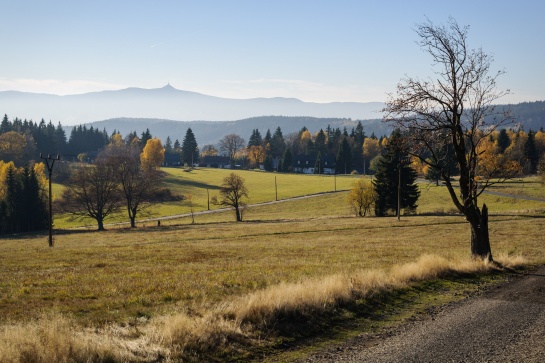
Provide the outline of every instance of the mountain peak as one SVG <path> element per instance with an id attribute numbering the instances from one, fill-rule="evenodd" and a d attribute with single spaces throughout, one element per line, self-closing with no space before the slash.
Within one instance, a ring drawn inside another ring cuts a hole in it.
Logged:
<path id="1" fill-rule="evenodd" d="M 176 90 L 172 85 L 171 87 L 170 83 L 166 83 L 168 84 L 164 86 L 160 89 L 164 90 L 168 90 L 168 91 L 172 90 Z"/>

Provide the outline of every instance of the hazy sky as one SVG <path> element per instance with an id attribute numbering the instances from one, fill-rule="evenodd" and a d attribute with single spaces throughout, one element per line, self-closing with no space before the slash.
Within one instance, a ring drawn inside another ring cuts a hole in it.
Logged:
<path id="1" fill-rule="evenodd" d="M 159 88 L 169 83 L 176 88 L 229 98 L 277 97 L 293 97 L 312 102 L 355 101 L 362 102 L 383 101 L 404 75 L 426 78 L 430 73 L 431 60 L 416 44 L 415 25 L 426 21 L 426 17 L 435 23 L 446 23 L 450 15 L 461 25 L 470 25 L 469 43 L 472 48 L 481 48 L 494 55 L 494 68 L 508 71 L 499 84 L 501 89 L 509 88 L 513 94 L 502 101 L 511 102 L 545 100 L 545 0 L 489 0 L 430 1 L 256 0 L 252 1 L 222 0 L 166 1 L 108 0 L 79 1 L 35 0 L 0 0 L 0 89 L 61 94 L 69 94 L 130 87 Z"/>

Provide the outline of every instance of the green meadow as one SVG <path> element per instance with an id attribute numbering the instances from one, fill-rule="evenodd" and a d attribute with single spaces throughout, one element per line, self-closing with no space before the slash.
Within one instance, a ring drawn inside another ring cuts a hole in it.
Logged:
<path id="1" fill-rule="evenodd" d="M 357 176 L 309 175 L 282 173 L 269 173 L 258 171 L 244 171 L 238 170 L 234 172 L 244 177 L 249 193 L 248 204 L 254 204 L 292 198 L 312 194 L 348 190 Z M 194 211 L 199 211 L 219 209 L 221 207 L 208 202 L 214 197 L 219 198 L 219 191 L 223 178 L 233 171 L 224 169 L 198 168 L 188 172 L 181 168 L 165 168 L 161 170 L 165 173 L 164 187 L 170 189 L 172 193 L 185 196 L 192 196 L 191 202 Z M 140 219 L 155 218 L 174 215 L 190 213 L 191 209 L 188 199 L 182 201 L 168 202 L 151 205 L 143 211 Z M 55 227 L 60 228 L 66 228 L 82 226 L 88 226 L 92 227 L 96 224 L 91 218 L 75 218 L 71 216 L 63 215 L 55 217 Z M 105 223 L 113 223 L 122 222 L 127 219 L 123 210 L 109 218 Z M 63 186 L 55 185 L 54 194 L 60 197 Z"/>
<path id="2" fill-rule="evenodd" d="M 352 209 L 345 203 L 346 193 L 342 192 L 349 190 L 356 179 L 362 177 L 371 180 L 370 176 L 346 175 L 309 175 L 285 173 L 270 173 L 259 171 L 248 171 L 236 170 L 235 172 L 243 177 L 249 190 L 248 204 L 257 204 L 315 194 L 331 194 L 321 196 L 320 200 L 323 206 L 317 209 L 305 207 L 305 201 L 301 200 L 294 204 L 292 210 L 285 212 L 283 218 L 295 218 L 311 214 L 345 216 L 352 216 Z M 147 206 L 139 216 L 140 224 L 149 226 L 157 222 L 145 220 L 190 213 L 192 208 L 195 213 L 222 208 L 212 203 L 214 197 L 219 198 L 219 191 L 223 178 L 233 171 L 224 169 L 198 168 L 190 171 L 180 168 L 164 168 L 165 176 L 164 187 L 170 189 L 172 193 L 185 196 L 192 196 L 191 203 L 187 200 L 159 203 Z M 417 214 L 457 214 L 444 185 L 436 186 L 432 183 L 420 182 L 421 195 Z M 525 212 L 545 208 L 542 202 L 483 194 L 480 200 L 488 205 L 491 213 L 514 212 Z M 510 194 L 517 197 L 536 197 L 545 199 L 545 190 L 536 177 L 514 179 L 491 187 L 490 191 Z M 58 214 L 55 218 L 55 227 L 62 229 L 84 226 L 94 228 L 96 223 L 93 219 Z M 106 219 L 105 223 L 122 223 L 127 221 L 126 213 L 122 208 L 119 212 Z M 199 221 L 230 221 L 225 215 L 194 216 Z M 250 207 L 245 214 L 245 218 L 259 218 L 259 207 Z M 63 186 L 53 184 L 54 198 L 61 195 Z M 274 210 L 278 207 L 268 206 L 267 213 Z"/>
<path id="3" fill-rule="evenodd" d="M 357 176 L 323 176 L 237 171 L 246 179 L 252 205 L 245 211 L 244 222 L 236 223 L 231 211 L 194 215 L 194 221 L 188 216 L 163 220 L 160 226 L 152 222 L 140 222 L 135 230 L 123 225 L 108 226 L 105 232 L 93 231 L 93 221 L 56 217 L 55 247 L 49 249 L 46 234 L 13 235 L 0 240 L 0 337 L 0 361 L 62 361 L 116 361 L 236 361 L 261 360 L 265 356 L 286 362 L 305 355 L 298 351 L 284 352 L 282 347 L 288 342 L 307 347 L 367 331 L 372 332 L 414 317 L 432 306 L 465 297 L 483 284 L 502 280 L 501 270 L 469 259 L 469 228 L 463 217 L 454 212 L 445 187 L 422 183 L 417 215 L 379 218 L 372 217 L 356 218 L 346 202 L 346 193 Z M 513 270 L 545 263 L 542 232 L 545 227 L 545 203 L 484 194 L 480 200 L 489 206 L 491 244 L 495 259 Z M 228 170 L 198 169 L 188 172 L 178 169 L 166 169 L 165 186 L 178 194 L 193 195 L 194 211 L 206 211 L 208 196 L 215 196 Z M 185 201 L 149 206 L 147 217 L 156 217 L 188 213 L 190 209 Z M 541 186 L 530 179 L 508 187 L 516 195 L 539 195 Z M 276 200 L 276 189 L 280 203 L 258 204 Z M 121 213 L 111 221 L 124 221 Z M 73 229 L 88 224 L 90 229 Z M 311 194 L 308 198 L 290 199 Z"/>

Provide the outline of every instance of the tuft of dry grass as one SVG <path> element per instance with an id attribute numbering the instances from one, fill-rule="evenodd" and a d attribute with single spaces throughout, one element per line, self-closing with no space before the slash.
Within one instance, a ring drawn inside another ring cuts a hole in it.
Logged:
<path id="1" fill-rule="evenodd" d="M 227 316 L 232 316 L 236 321 L 257 323 L 266 325 L 278 313 L 286 312 L 322 311 L 332 306 L 358 298 L 364 298 L 386 290 L 405 287 L 414 282 L 444 277 L 456 273 L 473 273 L 482 272 L 496 267 L 478 260 L 468 260 L 450 261 L 441 256 L 426 254 L 420 257 L 417 261 L 395 266 L 389 271 L 374 269 L 363 270 L 350 274 L 338 274 L 319 279 L 311 279 L 297 283 L 284 283 L 250 294 L 235 301 L 225 309 Z M 504 256 L 503 263 L 513 266 L 525 261 L 521 256 Z"/>
<path id="2" fill-rule="evenodd" d="M 77 326 L 68 318 L 59 314 L 49 314 L 43 316 L 39 319 L 21 324 L 13 324 L 0 327 L 0 362 L 32 362 L 41 363 L 64 362 L 93 362 L 122 361 L 124 357 L 118 354 L 118 349 L 107 336 L 93 336 L 77 330 Z"/>
<path id="3" fill-rule="evenodd" d="M 279 316 L 293 314 L 321 313 L 342 304 L 371 297 L 376 294 L 409 286 L 412 283 L 458 274 L 481 273 L 497 268 L 497 265 L 471 259 L 450 261 L 443 257 L 429 254 L 422 256 L 415 262 L 394 266 L 390 271 L 374 269 L 362 270 L 352 274 L 338 274 L 318 279 L 310 279 L 295 283 L 282 283 L 241 297 L 227 304 L 220 305 L 211 313 L 201 317 L 191 317 L 185 313 L 162 317 L 151 322 L 149 329 L 154 340 L 164 344 L 175 352 L 175 356 L 188 348 L 203 351 L 216 348 L 229 343 L 230 337 L 239 336 L 238 340 L 243 338 L 251 341 L 255 338 L 251 334 L 256 331 L 265 332 L 268 326 L 273 326 Z M 523 257 L 503 255 L 499 258 L 501 265 L 515 267 L 527 263 Z"/>

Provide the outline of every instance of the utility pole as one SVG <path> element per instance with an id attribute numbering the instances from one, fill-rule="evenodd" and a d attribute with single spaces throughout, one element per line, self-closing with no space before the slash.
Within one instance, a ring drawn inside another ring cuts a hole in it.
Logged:
<path id="1" fill-rule="evenodd" d="M 48 169 L 49 175 L 49 247 L 53 247 L 52 227 L 53 227 L 52 204 L 52 172 L 55 161 L 60 160 L 60 155 L 59 157 L 58 153 L 56 158 L 52 158 L 50 154 L 47 155 L 47 157 L 43 157 L 41 152 L 39 157 L 44 160 Z M 51 161 L 51 164 L 48 162 Z"/>
<path id="2" fill-rule="evenodd" d="M 398 197 L 397 210 L 397 218 L 399 222 L 400 220 L 401 200 L 401 174 L 403 165 L 405 165 L 405 159 L 402 159 L 401 154 L 399 156 L 398 175 L 398 194 L 397 199 Z"/>
<path id="3" fill-rule="evenodd" d="M 277 186 L 277 178 L 275 175 L 275 200 L 278 201 L 278 197 Z"/>
<path id="4" fill-rule="evenodd" d="M 398 193 L 397 214 L 397 218 L 399 222 L 400 220 L 400 213 L 401 195 L 401 165 L 402 167 L 401 160 L 400 161 L 398 169 Z"/>

